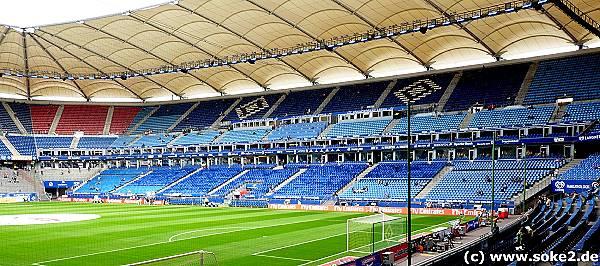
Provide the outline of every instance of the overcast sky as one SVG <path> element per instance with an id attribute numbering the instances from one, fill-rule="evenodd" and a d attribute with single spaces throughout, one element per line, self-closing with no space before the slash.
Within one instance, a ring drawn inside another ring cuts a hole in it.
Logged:
<path id="1" fill-rule="evenodd" d="M 122 13 L 129 10 L 142 8 L 167 2 L 171 2 L 166 0 L 10 0 L 2 2 L 2 8 L 0 8 L 0 24 L 21 27 L 23 28 L 51 24 L 76 21 L 101 16 L 118 13 Z"/>

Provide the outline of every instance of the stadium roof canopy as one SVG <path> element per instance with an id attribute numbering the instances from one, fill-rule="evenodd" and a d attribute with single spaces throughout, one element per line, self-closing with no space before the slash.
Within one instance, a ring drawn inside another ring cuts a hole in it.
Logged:
<path id="1" fill-rule="evenodd" d="M 166 68 L 178 70 L 183 66 L 208 60 L 226 60 L 244 54 L 259 54 L 276 48 L 285 49 L 319 41 L 351 36 L 406 23 L 413 26 L 416 21 L 427 22 L 434 18 L 444 18 L 464 12 L 488 8 L 505 2 L 485 0 L 248 0 L 180 0 L 142 9 L 91 19 L 82 18 L 74 22 L 28 28 L 0 26 L 0 97 L 20 98 L 36 100 L 50 100 L 131 101 L 194 98 L 282 89 L 393 75 L 482 63 L 576 50 L 582 47 L 600 47 L 600 40 L 551 3 L 544 4 L 542 10 L 528 9 L 444 26 L 439 19 L 434 27 L 419 31 L 316 51 L 284 54 L 279 57 L 234 64 L 222 64 L 198 69 L 160 73 Z M 600 0 L 571 0 L 575 5 L 596 21 L 600 20 Z M 125 77 L 114 73 L 129 73 Z"/>

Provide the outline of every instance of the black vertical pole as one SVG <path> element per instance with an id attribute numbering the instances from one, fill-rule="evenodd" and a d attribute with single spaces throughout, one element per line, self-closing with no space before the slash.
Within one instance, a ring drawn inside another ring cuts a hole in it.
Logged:
<path id="1" fill-rule="evenodd" d="M 491 229 L 492 233 L 496 230 L 494 229 L 495 225 L 494 218 L 495 196 L 495 166 L 496 154 L 495 147 L 496 135 L 496 131 L 493 132 L 492 153 L 492 169 L 491 178 L 492 196 L 491 209 L 490 214 L 491 212 Z"/>
<path id="2" fill-rule="evenodd" d="M 411 108 L 410 98 L 407 102 L 407 129 L 408 133 L 407 160 L 408 164 L 407 165 L 407 184 L 408 182 L 407 193 L 407 236 L 408 249 L 407 256 L 408 254 L 407 260 L 407 264 L 410 266 L 411 264 L 411 255 L 412 251 L 411 236 L 411 193 L 411 169 L 412 153 L 411 144 L 412 140 L 411 129 L 411 116 L 410 112 Z"/>
<path id="3" fill-rule="evenodd" d="M 523 193 L 522 206 L 522 213 L 525 213 L 526 203 L 526 197 L 527 177 L 527 158 L 526 147 L 527 146 L 523 145 L 523 155 L 524 167 L 523 186 L 522 195 Z"/>

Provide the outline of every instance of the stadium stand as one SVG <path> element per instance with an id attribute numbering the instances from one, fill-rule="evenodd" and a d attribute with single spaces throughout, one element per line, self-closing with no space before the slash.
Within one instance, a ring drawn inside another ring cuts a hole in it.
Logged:
<path id="1" fill-rule="evenodd" d="M 163 105 L 136 129 L 133 133 L 136 134 L 140 134 L 149 131 L 156 133 L 161 133 L 166 132 L 168 128 L 174 124 L 179 118 L 183 114 L 194 104 L 191 103 L 184 103 L 180 104 Z"/>
<path id="2" fill-rule="evenodd" d="M 425 197 L 429 200 L 459 200 L 463 201 L 470 200 L 491 200 L 492 193 L 491 186 L 492 178 L 489 171 L 493 168 L 491 160 L 477 161 L 461 161 L 459 160 L 454 162 L 454 168 L 437 183 Z M 522 191 L 523 181 L 523 175 L 526 175 L 527 184 L 532 184 L 551 173 L 564 164 L 564 160 L 550 159 L 530 159 L 525 162 L 516 160 L 496 160 L 496 170 L 494 179 L 495 181 L 496 200 L 508 200 L 516 193 Z M 528 165 L 524 168 L 525 163 Z"/>
<path id="3" fill-rule="evenodd" d="M 156 192 L 179 179 L 184 177 L 197 170 L 198 166 L 186 166 L 182 167 L 151 167 L 149 172 L 132 182 L 115 190 L 115 193 L 125 194 L 144 195 L 148 192 Z"/>
<path id="4" fill-rule="evenodd" d="M 434 76 L 419 77 L 403 79 L 399 79 L 391 92 L 385 99 L 380 107 L 380 108 L 403 107 L 406 105 L 400 102 L 396 96 L 393 93 L 405 87 L 410 85 L 415 82 L 424 78 L 428 78 L 440 86 L 442 89 L 435 92 L 415 102 L 416 105 L 427 104 L 431 104 L 438 103 L 443 94 L 445 90 L 448 86 L 454 75 L 454 73 L 444 73 L 446 74 L 432 75 Z"/>
<path id="5" fill-rule="evenodd" d="M 50 128 L 54 119 L 59 106 L 55 105 L 31 105 L 30 107 L 32 122 L 32 129 L 33 133 L 41 134 L 45 134 L 49 133 Z"/>
<path id="6" fill-rule="evenodd" d="M 157 135 L 145 135 L 138 139 L 130 143 L 129 146 L 134 147 L 156 147 L 167 146 L 175 137 L 174 135 L 164 134 L 159 134 Z"/>
<path id="7" fill-rule="evenodd" d="M 7 158 L 12 156 L 12 154 L 8 148 L 3 144 L 5 143 L 0 142 L 0 157 L 2 157 Z"/>
<path id="8" fill-rule="evenodd" d="M 180 131 L 191 128 L 198 129 L 203 129 L 212 125 L 235 101 L 235 99 L 225 99 L 221 100 L 216 100 L 200 102 L 198 106 L 186 117 L 175 127 L 174 131 Z"/>
<path id="9" fill-rule="evenodd" d="M 588 157 L 580 162 L 579 164 L 558 176 L 557 179 L 572 180 L 583 180 L 600 181 L 600 154 L 593 154 Z"/>
<path id="10" fill-rule="evenodd" d="M 44 136 L 36 136 L 34 137 L 35 145 L 38 149 L 44 149 L 65 148 L 69 148 L 71 144 L 73 137 L 59 136 L 60 137 Z"/>
<path id="11" fill-rule="evenodd" d="M 313 90 L 294 91 L 289 92 L 286 97 L 274 111 L 270 116 L 271 117 L 283 118 L 286 117 L 306 115 L 315 113 L 315 112 L 319 106 L 331 92 L 332 89 L 317 89 Z"/>
<path id="12" fill-rule="evenodd" d="M 342 121 L 336 124 L 333 124 L 328 132 L 326 132 L 326 137 L 331 138 L 341 137 L 362 136 L 366 136 L 381 135 L 386 127 L 390 123 L 389 119 L 374 119 L 369 120 L 360 120 Z"/>
<path id="13" fill-rule="evenodd" d="M 144 107 L 139 110 L 127 128 L 127 130 L 125 131 L 129 132 L 133 130 L 135 126 L 139 123 L 155 109 L 158 107 L 153 106 L 151 107 Z"/>
<path id="14" fill-rule="evenodd" d="M 216 138 L 221 134 L 217 131 L 213 130 L 205 130 L 198 132 L 182 133 L 182 135 L 176 138 L 172 143 L 174 146 L 179 145 L 183 146 L 188 145 L 209 144 Z"/>
<path id="15" fill-rule="evenodd" d="M 113 143 L 114 143 L 117 138 L 118 137 L 89 137 L 83 136 L 85 137 L 81 137 L 78 143 L 77 148 L 90 148 L 103 149 L 109 147 Z"/>
<path id="16" fill-rule="evenodd" d="M 527 107 L 515 106 L 513 107 L 508 107 L 503 109 L 487 110 L 476 113 L 468 126 L 470 128 L 493 128 L 508 127 L 521 126 L 542 125 L 548 123 L 554 111 L 555 107 L 553 106 L 547 106 Z"/>
<path id="17" fill-rule="evenodd" d="M 28 133 L 32 133 L 32 121 L 30 107 L 28 104 L 22 103 L 9 103 L 9 105 L 15 114 L 15 115 Z"/>
<path id="18" fill-rule="evenodd" d="M 370 172 L 363 178 L 359 180 L 350 187 L 342 192 L 339 196 L 340 199 L 347 200 L 406 200 L 407 194 L 407 161 L 401 162 L 381 162 Z M 427 162 L 415 161 L 411 163 L 411 182 L 411 197 L 416 196 L 427 184 L 446 164 L 445 162 L 435 161 L 437 162 Z"/>
<path id="19" fill-rule="evenodd" d="M 108 106 L 65 105 L 60 119 L 57 126 L 56 131 L 57 134 L 65 135 L 72 134 L 77 131 L 84 132 L 87 134 L 93 135 L 102 134 L 104 127 L 108 110 Z"/>
<path id="20" fill-rule="evenodd" d="M 463 121 L 467 113 L 463 113 L 451 114 L 444 114 L 436 115 L 431 113 L 421 114 L 416 115 L 411 118 L 411 132 L 418 132 L 441 131 L 447 131 L 458 130 L 462 121 Z M 403 134 L 407 133 L 407 118 L 401 118 L 397 124 L 390 130 L 390 134 Z"/>
<path id="21" fill-rule="evenodd" d="M 28 156 L 34 156 L 36 153 L 36 146 L 35 141 L 33 136 L 8 135 L 7 138 L 15 148 L 21 155 Z"/>
<path id="22" fill-rule="evenodd" d="M 20 132 L 16 125 L 8 113 L 8 111 L 2 106 L 0 106 L 0 131 L 7 133 L 20 133 Z"/>
<path id="23" fill-rule="evenodd" d="M 275 129 L 267 136 L 267 140 L 292 140 L 313 139 L 317 138 L 324 129 L 326 128 L 327 124 L 326 122 L 315 122 L 311 123 L 298 123 L 282 125 L 279 126 Z"/>
<path id="24" fill-rule="evenodd" d="M 215 143 L 242 143 L 257 142 L 264 138 L 270 131 L 269 129 L 259 128 L 257 129 L 236 129 L 224 132 L 220 137 L 215 140 Z"/>
<path id="25" fill-rule="evenodd" d="M 265 115 L 270 108 L 283 94 L 268 94 L 263 96 L 245 97 L 241 100 L 239 104 L 224 118 L 224 121 L 237 121 L 254 119 L 258 119 Z"/>
<path id="26" fill-rule="evenodd" d="M 109 132 L 111 134 L 124 134 L 127 128 L 131 125 L 141 109 L 140 107 L 115 106 L 114 109 Z"/>
<path id="27" fill-rule="evenodd" d="M 339 91 L 334 96 L 321 113 L 332 113 L 352 111 L 370 109 L 372 109 L 375 103 L 386 88 L 389 85 L 390 81 L 384 81 L 380 82 L 374 82 L 365 84 L 345 86 L 341 87 Z"/>
<path id="28" fill-rule="evenodd" d="M 514 102 L 529 66 L 526 64 L 514 65 L 506 67 L 501 67 L 485 68 L 477 70 L 465 71 L 445 107 L 445 111 L 451 111 L 466 110 L 477 103 L 486 106 L 499 106 L 497 107 L 512 105 Z"/>
<path id="29" fill-rule="evenodd" d="M 540 62 L 534 78 L 530 86 L 528 94 L 524 102 L 526 104 L 531 104 L 554 103 L 558 98 L 565 97 L 573 97 L 576 101 L 581 100 L 600 99 L 600 78 L 597 74 L 600 69 L 600 54 L 593 54 L 591 55 L 576 56 Z"/>
<path id="30" fill-rule="evenodd" d="M 317 200 L 329 198 L 346 184 L 367 168 L 367 163 L 328 163 L 324 164 L 317 164 L 301 165 L 289 164 L 285 167 L 294 168 L 298 167 L 301 168 L 307 167 L 307 170 L 275 192 L 274 198 L 314 199 Z"/>
<path id="31" fill-rule="evenodd" d="M 264 198 L 266 194 L 273 191 L 276 186 L 297 172 L 299 169 L 289 168 L 281 168 L 271 169 L 251 169 L 240 177 L 222 187 L 213 193 L 214 196 L 227 196 L 235 190 L 240 190 L 243 198 L 255 198 L 257 199 Z"/>
<path id="32" fill-rule="evenodd" d="M 175 194 L 179 195 L 202 196 L 206 195 L 210 191 L 226 181 L 232 178 L 241 172 L 242 168 L 238 165 L 229 166 L 219 165 L 215 165 L 205 168 L 191 175 L 182 181 L 169 188 L 162 192 L 162 194 L 169 195 Z"/>
<path id="33" fill-rule="evenodd" d="M 130 143 L 138 138 L 137 136 L 119 136 L 118 138 L 114 140 L 114 141 L 110 146 L 110 147 L 115 148 L 119 148 L 129 146 Z"/>
<path id="34" fill-rule="evenodd" d="M 570 104 L 567 108 L 566 112 L 561 122 L 569 123 L 578 122 L 583 122 L 592 121 L 600 119 L 600 102 L 594 102 L 592 103 L 576 103 Z"/>
<path id="35" fill-rule="evenodd" d="M 131 181 L 137 177 L 149 171 L 149 169 L 145 168 L 111 168 L 103 171 L 89 180 L 73 192 L 79 194 L 83 194 L 96 193 L 101 194 L 110 192 Z"/>

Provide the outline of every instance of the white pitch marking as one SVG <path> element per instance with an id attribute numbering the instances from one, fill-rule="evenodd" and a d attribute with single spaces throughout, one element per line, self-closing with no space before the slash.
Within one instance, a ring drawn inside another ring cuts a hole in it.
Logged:
<path id="1" fill-rule="evenodd" d="M 266 255 L 256 255 L 252 254 L 255 256 L 258 256 L 272 258 L 281 259 L 290 260 L 306 262 L 310 262 L 310 260 L 302 259 L 292 258 L 276 256 Z"/>
<path id="2" fill-rule="evenodd" d="M 68 260 L 97 255 L 110 253 L 140 248 L 158 245 L 177 242 L 180 241 L 199 238 L 223 234 L 244 231 L 273 227 L 280 226 L 316 221 L 323 220 L 325 219 L 312 219 L 310 220 L 306 220 L 272 225 L 255 227 L 250 229 L 243 229 L 225 232 L 205 235 L 193 237 L 178 239 L 170 242 L 168 241 L 164 241 L 135 246 L 110 250 L 91 253 L 86 254 L 67 257 L 44 261 L 40 262 L 32 263 L 32 265 L 43 266 L 47 263 Z"/>
<path id="3" fill-rule="evenodd" d="M 209 228 L 197 230 L 189 231 L 176 234 L 172 236 L 168 239 L 168 242 L 172 242 L 175 240 L 172 240 L 178 237 L 178 236 L 195 233 L 198 232 L 208 231 L 219 230 L 238 229 L 255 229 L 255 227 L 229 227 L 225 228 Z"/>

